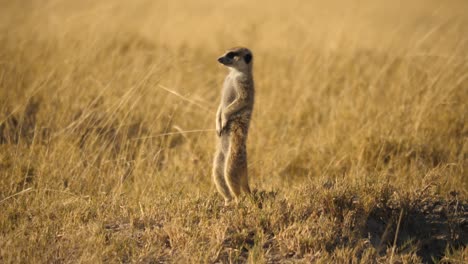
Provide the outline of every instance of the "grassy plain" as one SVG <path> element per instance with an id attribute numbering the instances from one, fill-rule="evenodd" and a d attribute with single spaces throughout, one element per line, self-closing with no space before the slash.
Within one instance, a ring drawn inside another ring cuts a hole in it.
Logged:
<path id="1" fill-rule="evenodd" d="M 0 1 L 0 263 L 97 263 L 101 262 L 176 263 L 413 263 L 426 262 L 461 263 L 468 260 L 468 175 L 468 123 L 466 118 L 468 97 L 468 1 L 462 1 L 311 1 L 143 1 Z M 250 180 L 255 194 L 235 208 L 225 208 L 211 181 L 211 165 L 214 148 L 214 118 L 225 70 L 215 60 L 227 48 L 244 44 L 253 50 L 257 99 L 248 143 Z"/>

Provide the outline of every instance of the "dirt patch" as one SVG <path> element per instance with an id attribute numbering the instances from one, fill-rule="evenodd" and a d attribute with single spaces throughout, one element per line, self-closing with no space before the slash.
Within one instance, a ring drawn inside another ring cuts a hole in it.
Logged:
<path id="1" fill-rule="evenodd" d="M 373 209 L 366 221 L 365 227 L 363 231 L 363 236 L 367 236 L 379 254 L 384 254 L 394 243 L 398 251 L 407 251 L 416 250 L 417 255 L 421 257 L 424 263 L 428 263 L 442 259 L 447 251 L 464 247 L 468 244 L 468 203 L 465 201 L 459 201 L 455 193 L 450 199 L 446 200 L 442 199 L 428 198 L 415 200 L 405 206 L 391 204 Z"/>

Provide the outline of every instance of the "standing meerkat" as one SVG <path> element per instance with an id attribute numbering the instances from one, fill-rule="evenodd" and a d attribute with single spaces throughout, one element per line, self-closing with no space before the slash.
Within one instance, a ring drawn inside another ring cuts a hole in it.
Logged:
<path id="1" fill-rule="evenodd" d="M 237 47 L 229 50 L 222 56 L 218 58 L 218 62 L 229 68 L 229 73 L 225 78 L 222 90 L 221 101 L 216 114 L 217 148 L 213 166 L 213 178 L 217 189 L 225 199 L 225 204 L 228 205 L 234 197 L 237 203 L 242 191 L 250 195 L 247 171 L 247 157 L 246 144 L 248 133 L 254 102 L 254 84 L 252 71 L 253 59 L 252 53 L 249 49 L 242 47 Z"/>

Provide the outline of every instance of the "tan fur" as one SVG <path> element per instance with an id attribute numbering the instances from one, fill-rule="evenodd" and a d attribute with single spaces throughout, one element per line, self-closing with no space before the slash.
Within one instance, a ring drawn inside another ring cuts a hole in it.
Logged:
<path id="1" fill-rule="evenodd" d="M 218 191 L 223 195 L 226 205 L 234 198 L 237 202 L 241 194 L 241 190 L 250 195 L 250 189 L 248 183 L 246 144 L 251 116 L 254 102 L 254 85 L 252 73 L 252 67 L 253 63 L 252 54 L 248 49 L 240 47 L 229 50 L 217 60 L 221 63 L 228 67 L 230 71 L 225 79 L 222 91 L 221 101 L 216 115 L 217 147 L 213 167 L 213 178 Z"/>

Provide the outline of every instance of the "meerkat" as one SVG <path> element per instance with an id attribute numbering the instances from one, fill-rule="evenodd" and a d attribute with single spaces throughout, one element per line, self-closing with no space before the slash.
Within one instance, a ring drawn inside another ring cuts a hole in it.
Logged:
<path id="1" fill-rule="evenodd" d="M 253 60 L 252 52 L 248 49 L 243 47 L 229 49 L 224 55 L 218 58 L 218 62 L 229 68 L 229 72 L 224 81 L 222 89 L 221 102 L 218 108 L 216 117 L 217 148 L 214 160 L 213 169 L 213 179 L 217 189 L 224 198 L 227 206 L 234 198 L 237 203 L 242 191 L 250 195 L 250 190 L 248 182 L 246 142 L 254 103 L 254 83 L 252 70 Z"/>

